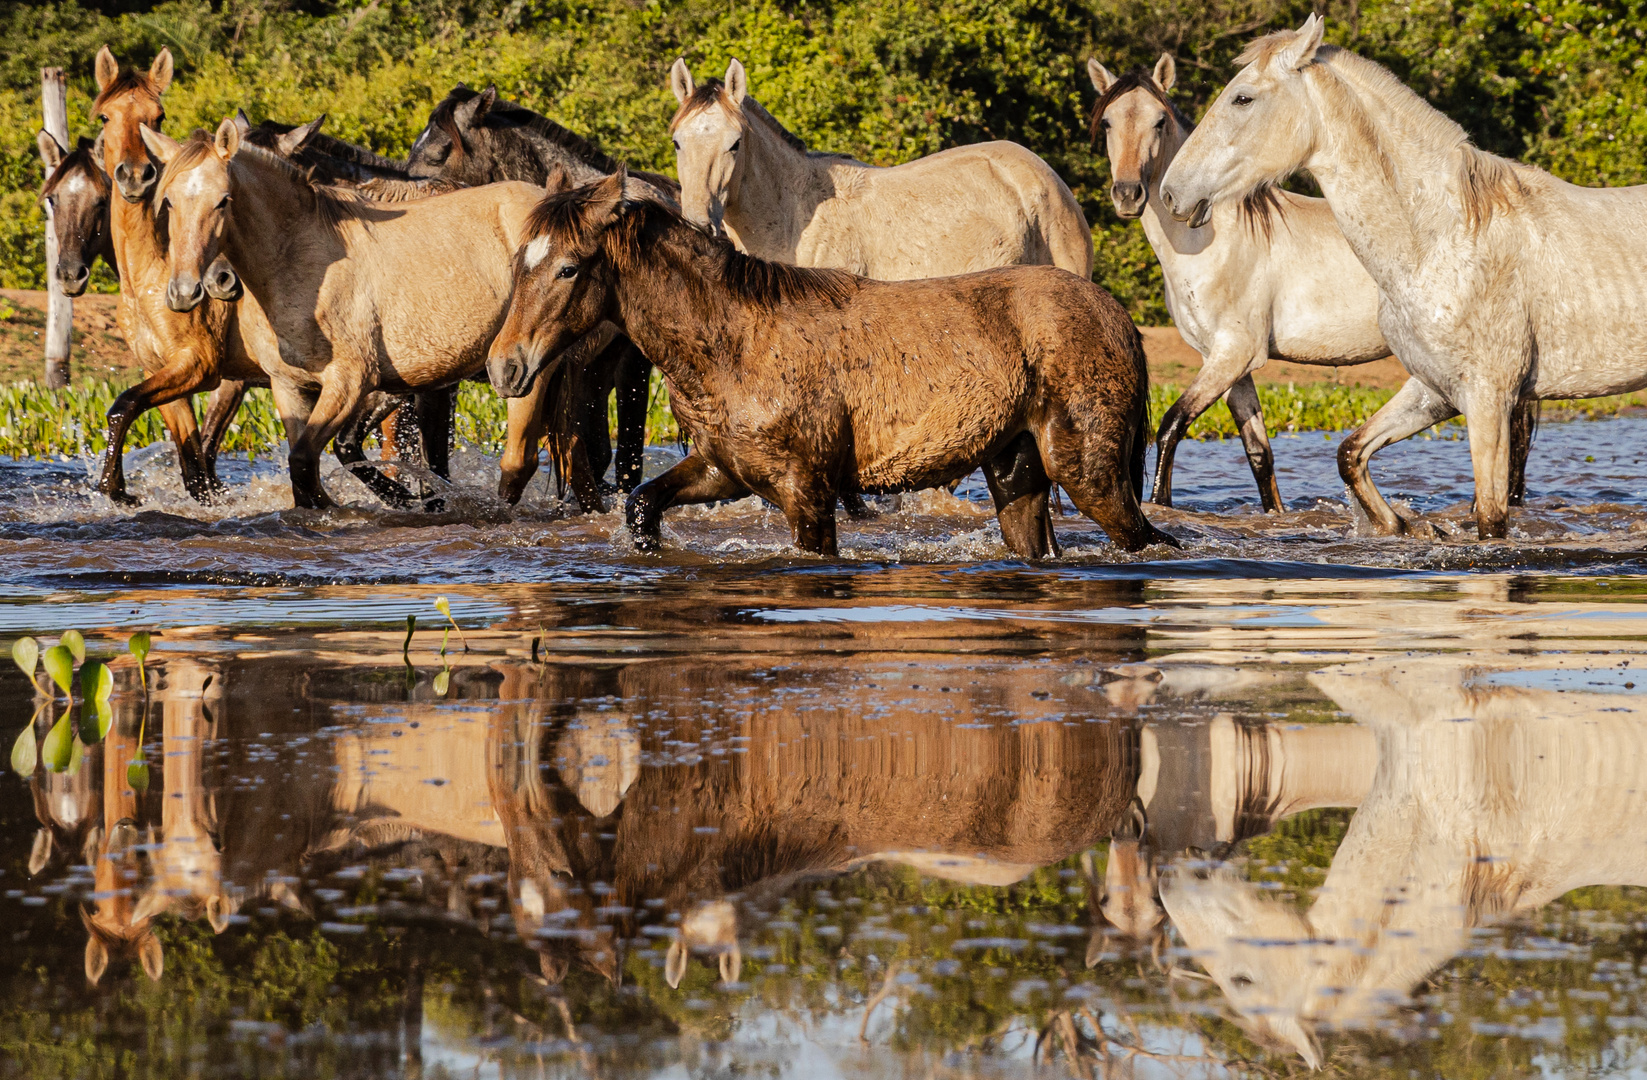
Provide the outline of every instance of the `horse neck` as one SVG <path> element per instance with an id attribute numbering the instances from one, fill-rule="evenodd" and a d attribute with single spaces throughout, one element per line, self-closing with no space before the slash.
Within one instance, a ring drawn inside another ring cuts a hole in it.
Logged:
<path id="1" fill-rule="evenodd" d="M 266 298 L 277 292 L 282 282 L 302 287 L 280 254 L 287 249 L 293 236 L 325 227 L 318 217 L 316 196 L 299 180 L 273 164 L 242 153 L 229 162 L 231 197 L 223 243 L 224 252 L 245 284 L 267 309 Z"/>
<path id="2" fill-rule="evenodd" d="M 1305 68 L 1306 87 L 1317 114 L 1318 135 L 1315 148 L 1304 166 L 1316 179 L 1351 247 L 1383 290 L 1395 291 L 1421 264 L 1432 239 L 1448 218 L 1458 218 L 1445 193 L 1454 186 L 1444 179 L 1456 172 L 1460 135 L 1455 126 L 1403 116 L 1415 104 L 1397 99 L 1398 84 L 1374 78 L 1383 69 L 1340 53 L 1330 61 Z M 1440 183 L 1412 184 L 1410 177 L 1444 178 Z"/>
<path id="3" fill-rule="evenodd" d="M 736 351 L 745 321 L 745 306 L 725 285 L 704 272 L 694 242 L 709 242 L 683 222 L 675 221 L 654 241 L 644 242 L 639 253 L 616 278 L 615 297 L 619 320 L 629 338 L 656 364 L 671 383 L 671 391 L 691 399 L 701 394 L 705 380 L 714 376 L 722 363 L 704 342 L 714 341 L 726 349 Z"/>
<path id="4" fill-rule="evenodd" d="M 746 98 L 743 107 L 745 118 L 737 196 L 725 209 L 725 224 L 742 249 L 751 254 L 793 262 L 803 232 L 810 221 L 816 201 L 804 197 L 824 184 L 828 170 L 827 159 L 814 158 L 790 144 L 784 137 L 781 126 L 752 98 Z"/>
<path id="5" fill-rule="evenodd" d="M 544 132 L 533 127 L 523 126 L 519 130 L 520 136 L 529 148 L 539 167 L 537 174 L 530 177 L 518 177 L 539 184 L 544 183 L 553 167 L 559 164 L 567 173 L 572 186 L 582 186 L 605 178 L 607 171 L 580 156 L 572 148 L 554 140 Z"/>
<path id="6" fill-rule="evenodd" d="M 1170 264 L 1180 251 L 1195 251 L 1201 246 L 1194 238 L 1194 232 L 1186 223 L 1176 220 L 1165 207 L 1160 196 L 1161 181 L 1181 148 L 1194 129 L 1183 126 L 1174 114 L 1171 118 L 1169 131 L 1154 165 L 1153 173 L 1146 178 L 1146 203 L 1141 219 L 1148 240 L 1164 267 L 1170 271 Z"/>
<path id="7" fill-rule="evenodd" d="M 156 275 L 161 280 L 170 275 L 166 265 L 166 252 L 161 240 L 151 204 L 147 200 L 131 204 L 115 191 L 109 195 L 110 213 L 108 246 L 112 260 L 122 273 L 134 283 Z"/>

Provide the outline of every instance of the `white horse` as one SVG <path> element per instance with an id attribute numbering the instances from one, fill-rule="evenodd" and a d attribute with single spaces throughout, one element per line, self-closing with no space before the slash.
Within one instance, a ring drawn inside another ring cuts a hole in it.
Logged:
<path id="1" fill-rule="evenodd" d="M 1193 228 L 1172 218 L 1160 203 L 1160 180 L 1195 127 L 1168 97 L 1175 81 L 1175 62 L 1164 53 L 1152 72 L 1113 76 L 1096 58 L 1087 60 L 1089 77 L 1100 95 L 1090 115 L 1093 140 L 1103 137 L 1112 175 L 1111 195 L 1119 218 L 1139 219 L 1162 268 L 1167 307 L 1181 336 L 1203 356 L 1203 368 L 1161 419 L 1152 501 L 1171 506 L 1174 451 L 1192 423 L 1221 396 L 1226 400 L 1244 445 L 1266 512 L 1284 510 L 1274 473 L 1273 458 L 1252 374 L 1271 359 L 1321 366 L 1350 366 L 1379 359 L 1391 353 L 1378 326 L 1378 289 L 1339 230 L 1325 201 L 1267 188 L 1245 200 L 1219 204 L 1205 223 Z"/>
<path id="2" fill-rule="evenodd" d="M 1647 316 L 1640 305 L 1647 288 L 1647 187 L 1600 190 L 1577 188 L 1534 168 L 1489 155 L 1470 144 L 1463 131 L 1377 64 L 1322 42 L 1323 22 L 1312 15 L 1300 30 L 1261 37 L 1238 60 L 1246 65 L 1221 93 L 1162 179 L 1162 200 L 1177 218 L 1200 225 L 1218 204 L 1246 199 L 1304 168 L 1318 181 L 1347 240 L 1381 291 L 1379 326 L 1414 378 L 1340 449 L 1340 467 L 1369 516 L 1386 533 L 1400 532 L 1403 523 L 1371 484 L 1366 463 L 1375 450 L 1461 412 L 1467 420 L 1476 487 L 1475 516 L 1482 539 L 1506 535 L 1510 489 L 1510 419 L 1520 401 L 1613 395 L 1647 386 Z"/>
<path id="3" fill-rule="evenodd" d="M 1090 230 L 1069 188 L 1042 159 L 1016 143 L 994 142 L 955 148 L 891 168 L 875 167 L 843 155 L 812 152 L 750 96 L 744 66 L 732 59 L 724 80 L 697 85 L 682 58 L 671 69 L 670 86 L 681 106 L 670 125 L 682 187 L 681 204 L 686 219 L 718 235 L 724 234 L 749 255 L 802 266 L 836 268 L 882 280 L 903 280 L 954 275 L 1016 264 L 1055 265 L 1088 280 L 1091 275 L 1093 252 Z"/>
<path id="4" fill-rule="evenodd" d="M 1647 853 L 1638 839 L 1647 831 L 1647 804 L 1636 793 L 1647 773 L 1647 732 L 1636 695 L 1560 691 L 1563 680 L 1594 680 L 1583 656 L 1552 664 L 1527 687 L 1525 657 L 1490 661 L 1437 655 L 1335 667 L 1312 675 L 1311 680 L 1377 739 L 1376 772 L 1313 904 L 1304 915 L 1224 867 L 1204 876 L 1178 871 L 1163 876 L 1161 899 L 1177 930 L 1256 1036 L 1294 1047 L 1312 1067 L 1321 1063 L 1318 1026 L 1366 1025 L 1407 1001 L 1415 986 L 1469 945 L 1471 928 L 1535 910 L 1576 888 L 1592 885 L 1647 885 Z"/>

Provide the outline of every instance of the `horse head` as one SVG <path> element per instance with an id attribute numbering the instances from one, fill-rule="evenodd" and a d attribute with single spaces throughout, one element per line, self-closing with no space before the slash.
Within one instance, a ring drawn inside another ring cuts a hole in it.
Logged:
<path id="1" fill-rule="evenodd" d="M 1167 95 L 1175 82 L 1175 64 L 1171 55 L 1163 54 L 1150 75 L 1141 71 L 1118 77 L 1113 75 L 1094 57 L 1086 65 L 1093 85 L 1100 95 L 1091 114 L 1091 135 L 1094 142 L 1102 136 L 1111 171 L 1111 193 L 1118 216 L 1129 221 L 1142 215 L 1151 187 L 1159 181 L 1190 125 Z"/>
<path id="2" fill-rule="evenodd" d="M 711 80 L 697 87 L 683 58 L 678 58 L 670 72 L 670 86 L 680 106 L 668 128 L 676 151 L 683 217 L 717 237 L 725 236 L 724 217 L 729 202 L 736 197 L 740 174 L 740 152 L 744 150 L 748 128 L 743 106 L 748 94 L 747 74 L 737 59 L 730 61 L 724 80 Z"/>
<path id="3" fill-rule="evenodd" d="M 40 201 L 47 207 L 58 252 L 57 283 L 64 296 L 75 297 L 86 292 L 92 260 L 101 255 L 111 266 L 114 262 L 110 233 L 109 203 L 112 187 L 99 161 L 101 150 L 93 140 L 82 138 L 74 151 L 69 151 L 44 129 L 37 134 L 37 145 L 47 169 L 53 172 L 41 190 Z"/>
<path id="4" fill-rule="evenodd" d="M 147 73 L 121 68 L 105 44 L 96 55 L 95 74 L 99 92 L 92 109 L 104 124 L 99 140 L 102 147 L 102 167 L 126 201 L 136 203 L 148 197 L 159 177 L 159 166 L 151 159 L 140 133 L 144 125 L 158 131 L 166 115 L 160 98 L 171 83 L 174 62 L 168 48 L 162 48 Z"/>
<path id="5" fill-rule="evenodd" d="M 491 85 L 479 93 L 460 83 L 435 107 L 425 128 L 416 138 L 406 162 L 406 171 L 413 178 L 425 179 L 439 177 L 465 184 L 484 184 L 505 178 L 493 175 L 489 160 L 486 120 L 499 99 L 496 87 Z"/>

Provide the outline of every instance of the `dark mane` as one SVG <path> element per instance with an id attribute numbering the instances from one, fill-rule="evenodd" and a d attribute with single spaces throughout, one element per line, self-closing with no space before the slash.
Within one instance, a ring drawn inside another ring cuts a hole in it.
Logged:
<path id="1" fill-rule="evenodd" d="M 591 142 L 550 119 L 520 105 L 500 98 L 488 111 L 479 127 L 498 126 L 493 120 L 536 133 L 552 144 L 564 149 L 593 168 L 608 173 L 615 172 L 620 164 L 602 152 Z M 454 155 L 463 155 L 463 141 L 457 124 L 456 113 L 458 106 L 479 97 L 479 92 L 461 84 L 434 108 L 429 123 L 443 132 L 451 141 Z"/>
<path id="2" fill-rule="evenodd" d="M 140 91 L 157 98 L 159 94 L 153 89 L 153 85 L 147 73 L 131 69 L 124 69 L 119 72 L 107 88 L 100 92 L 94 101 L 91 110 L 94 116 L 110 101 L 127 92 Z"/>
<path id="3" fill-rule="evenodd" d="M 75 149 L 65 156 L 42 188 L 39 197 L 42 201 L 49 196 L 71 175 L 78 171 L 84 172 L 105 191 L 108 187 L 101 165 L 93 155 L 95 140 L 81 136 Z"/>
<path id="4" fill-rule="evenodd" d="M 690 252 L 689 280 L 707 278 L 719 283 L 740 300 L 768 309 L 790 304 L 815 303 L 839 307 L 858 291 L 859 279 L 845 271 L 802 267 L 759 259 L 738 251 L 729 241 L 713 239 L 686 222 L 677 211 L 649 198 L 626 200 L 612 225 L 592 231 L 587 224 L 585 210 L 595 185 L 546 196 L 529 214 L 525 229 L 529 238 L 548 237 L 555 246 L 586 252 L 601 247 L 621 273 L 642 262 L 646 250 L 657 246 L 665 237 L 684 240 Z"/>
<path id="5" fill-rule="evenodd" d="M 1142 89 L 1168 110 L 1180 128 L 1187 133 L 1193 131 L 1195 126 L 1163 90 L 1157 86 L 1152 75 L 1140 70 L 1119 77 L 1095 102 L 1089 121 L 1089 133 L 1092 144 L 1096 145 L 1101 130 L 1100 123 L 1105 112 L 1116 100 L 1135 89 Z"/>
<path id="6" fill-rule="evenodd" d="M 375 201 L 401 201 L 412 196 L 403 195 L 375 200 L 351 187 L 334 187 L 316 180 L 313 171 L 247 139 L 243 142 L 235 158 L 245 157 L 270 164 L 314 197 L 317 217 L 323 228 L 334 232 L 345 218 L 370 222 L 369 212 Z M 163 204 L 165 192 L 178 176 L 198 166 L 207 155 L 214 152 L 214 134 L 198 127 L 182 145 L 177 155 L 162 171 L 151 198 L 156 206 Z"/>

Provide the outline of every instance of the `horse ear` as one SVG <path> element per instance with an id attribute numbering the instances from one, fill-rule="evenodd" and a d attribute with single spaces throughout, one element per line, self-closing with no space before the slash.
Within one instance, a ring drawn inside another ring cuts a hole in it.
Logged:
<path id="1" fill-rule="evenodd" d="M 1272 1016 L 1271 1027 L 1287 1044 L 1296 1049 L 1312 1071 L 1320 1069 L 1322 1061 L 1322 1049 L 1319 1042 L 1297 1017 L 1291 1016 L 1280 1017 Z"/>
<path id="2" fill-rule="evenodd" d="M 1115 83 L 1116 79 L 1095 57 L 1089 59 L 1087 63 L 1087 70 L 1093 86 L 1100 93 L 1105 93 Z"/>
<path id="3" fill-rule="evenodd" d="M 173 76 L 173 59 L 168 47 L 163 47 L 151 66 L 149 73 L 149 79 L 156 93 L 161 95 L 169 86 Z"/>
<path id="4" fill-rule="evenodd" d="M 730 949 L 722 953 L 719 960 L 719 969 L 721 977 L 723 983 L 728 984 L 738 983 L 741 972 L 741 950 L 735 940 Z"/>
<path id="5" fill-rule="evenodd" d="M 214 141 L 215 149 L 222 160 L 230 160 L 235 156 L 241 146 L 241 133 L 233 118 L 227 118 L 218 128 Z M 288 136 L 281 136 L 282 141 Z"/>
<path id="6" fill-rule="evenodd" d="M 1324 20 L 1313 12 L 1297 32 L 1292 42 L 1279 51 L 1276 58 L 1276 65 L 1286 71 L 1299 71 L 1314 61 L 1316 53 L 1322 43 L 1324 30 Z"/>
<path id="7" fill-rule="evenodd" d="M 556 162 L 550 167 L 545 185 L 546 194 L 555 194 L 567 190 L 572 186 L 570 176 L 562 164 Z"/>
<path id="8" fill-rule="evenodd" d="M 666 955 L 665 974 L 666 980 L 671 989 L 678 989 L 685 972 L 688 958 L 688 950 L 682 941 L 678 937 L 670 946 Z"/>
<path id="9" fill-rule="evenodd" d="M 206 915 L 215 935 L 224 932 L 230 924 L 230 912 L 227 899 L 221 894 L 214 894 L 206 900 Z"/>
<path id="10" fill-rule="evenodd" d="M 1091 932 L 1084 960 L 1085 966 L 1089 969 L 1094 968 L 1101 960 L 1105 951 L 1106 941 L 1106 936 L 1102 927 L 1095 927 Z"/>
<path id="11" fill-rule="evenodd" d="M 491 110 L 495 105 L 498 99 L 498 92 L 495 84 L 487 86 L 476 99 L 471 123 L 479 123 Z"/>
<path id="12" fill-rule="evenodd" d="M 563 982 L 569 970 L 569 961 L 563 957 L 553 957 L 545 952 L 540 952 L 540 969 L 545 980 L 551 985 L 558 986 Z"/>
<path id="13" fill-rule="evenodd" d="M 53 845 L 53 838 L 50 829 L 43 827 L 37 831 L 32 847 L 28 865 L 28 872 L 31 877 L 39 874 L 49 861 Z"/>
<path id="14" fill-rule="evenodd" d="M 94 66 L 95 79 L 100 93 L 108 88 L 118 74 L 118 63 L 113 56 L 106 43 L 100 49 L 96 55 Z"/>
<path id="15" fill-rule="evenodd" d="M 605 227 L 615 216 L 623 200 L 627 177 L 627 169 L 620 165 L 617 171 L 594 185 L 584 207 L 585 224 L 598 229 Z"/>
<path id="16" fill-rule="evenodd" d="M 48 170 L 54 170 L 60 166 L 63 159 L 67 152 L 51 133 L 42 129 L 37 134 L 36 142 L 43 161 Z"/>
<path id="17" fill-rule="evenodd" d="M 252 126 L 249 118 L 242 108 L 238 108 L 234 117 L 235 124 L 240 130 L 243 137 L 251 131 Z"/>
<path id="18" fill-rule="evenodd" d="M 684 105 L 695 91 L 695 83 L 684 57 L 678 57 L 671 68 L 669 82 L 670 88 L 679 103 Z"/>
<path id="19" fill-rule="evenodd" d="M 1163 52 L 1154 69 L 1153 78 L 1158 87 L 1164 92 L 1171 91 L 1176 79 L 1176 70 L 1174 58 L 1169 54 Z"/>
<path id="20" fill-rule="evenodd" d="M 84 963 L 85 974 L 89 985 L 96 986 L 105 972 L 108 965 L 109 957 L 107 947 L 96 933 L 92 933 L 88 938 L 85 952 Z"/>
<path id="21" fill-rule="evenodd" d="M 181 145 L 174 139 L 145 125 L 140 125 L 140 133 L 146 147 L 163 165 L 169 164 L 181 150 Z"/>
<path id="22" fill-rule="evenodd" d="M 164 965 L 163 946 L 156 935 L 151 931 L 144 934 L 139 947 L 139 958 L 144 971 L 152 981 L 157 981 L 162 977 Z"/>
<path id="23" fill-rule="evenodd" d="M 283 156 L 289 157 L 297 153 L 319 130 L 326 118 L 326 114 L 322 114 L 314 120 L 278 137 L 277 142 L 278 152 Z"/>
<path id="24" fill-rule="evenodd" d="M 748 93 L 747 74 L 741 62 L 734 58 L 729 63 L 724 82 L 726 91 L 735 105 L 741 105 Z"/>

